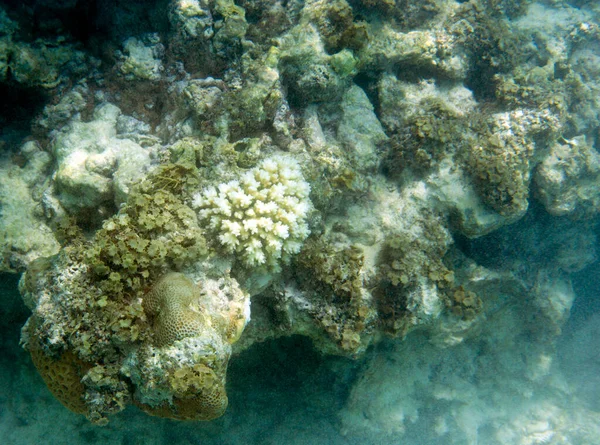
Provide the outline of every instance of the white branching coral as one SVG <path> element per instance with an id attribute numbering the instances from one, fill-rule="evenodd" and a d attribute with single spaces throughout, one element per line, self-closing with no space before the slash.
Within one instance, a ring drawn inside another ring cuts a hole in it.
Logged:
<path id="1" fill-rule="evenodd" d="M 243 263 L 248 267 L 263 266 L 278 270 L 280 261 L 287 262 L 293 254 L 298 253 L 309 232 L 306 220 L 311 204 L 309 197 L 310 187 L 303 177 L 298 164 L 292 159 L 278 156 L 264 160 L 256 167 L 242 175 L 240 179 L 221 184 L 217 188 L 210 187 L 194 196 L 193 205 L 198 211 L 200 221 L 205 224 L 207 231 L 215 237 L 227 252 L 237 254 Z"/>

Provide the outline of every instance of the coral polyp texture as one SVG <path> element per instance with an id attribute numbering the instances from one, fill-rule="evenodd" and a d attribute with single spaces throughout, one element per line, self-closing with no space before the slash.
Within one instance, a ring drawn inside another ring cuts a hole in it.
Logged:
<path id="1" fill-rule="evenodd" d="M 146 314 L 155 319 L 154 328 L 154 333 L 157 345 L 167 345 L 187 337 L 191 337 L 202 332 L 203 325 L 206 325 L 205 317 L 199 309 L 192 306 L 199 290 L 188 278 L 181 274 L 172 274 L 167 275 L 159 280 L 144 298 L 143 305 Z"/>
<path id="2" fill-rule="evenodd" d="M 198 211 L 199 218 L 209 232 L 228 253 L 233 253 L 248 267 L 265 266 L 271 269 L 279 269 L 279 262 L 288 263 L 292 255 L 297 254 L 309 233 L 307 218 L 312 205 L 309 199 L 310 186 L 304 179 L 296 161 L 290 158 L 274 157 L 263 161 L 256 167 L 246 172 L 238 179 L 209 188 L 194 196 L 192 204 Z"/>
<path id="3" fill-rule="evenodd" d="M 23 274 L 18 288 L 31 315 L 22 331 L 22 343 L 52 394 L 69 409 L 100 425 L 132 404 L 147 414 L 181 420 L 211 420 L 225 414 L 227 406 L 245 397 L 246 381 L 228 382 L 228 363 L 245 370 L 267 339 L 280 346 L 304 337 L 324 367 L 332 363 L 340 399 L 328 405 L 338 428 L 360 443 L 529 444 L 598 443 L 600 389 L 584 405 L 558 370 L 556 352 L 573 308 L 596 285 L 580 283 L 585 267 L 596 267 L 600 188 L 600 7 L 592 1 L 438 0 L 179 0 L 152 2 L 111 2 L 28 0 L 26 9 L 11 1 L 0 4 L 0 127 L 0 272 Z M 209 427 L 225 428 L 238 423 L 230 418 Z M 267 376 L 273 364 L 260 358 Z M 36 425 L 43 415 L 19 423 Z M 294 406 L 315 406 L 312 400 Z"/>
<path id="4" fill-rule="evenodd" d="M 225 386 L 227 365 L 231 354 L 231 344 L 238 340 L 250 317 L 249 297 L 232 278 L 211 279 L 205 276 L 197 283 L 181 273 L 168 273 L 159 279 L 139 299 L 117 302 L 92 283 L 84 270 L 74 271 L 67 277 L 57 272 L 61 259 L 41 263 L 26 274 L 22 283 L 23 293 L 38 299 L 36 313 L 41 314 L 43 303 L 46 316 L 43 321 L 36 315 L 32 316 L 23 332 L 23 342 L 31 354 L 34 363 L 50 390 L 63 405 L 99 424 L 107 423 L 107 415 L 120 411 L 130 402 L 152 415 L 183 420 L 211 420 L 223 414 L 227 405 Z M 88 292 L 85 325 L 75 330 L 71 323 L 75 313 L 84 309 L 67 309 L 65 305 L 75 296 L 73 292 Z M 48 280 L 69 283 L 69 294 L 54 288 L 54 296 L 46 300 L 41 286 L 51 289 Z M 105 348 L 94 347 L 93 342 L 102 339 L 108 343 Z M 70 341 L 70 335 L 77 335 L 78 341 Z M 112 317 L 111 327 L 106 317 Z"/>

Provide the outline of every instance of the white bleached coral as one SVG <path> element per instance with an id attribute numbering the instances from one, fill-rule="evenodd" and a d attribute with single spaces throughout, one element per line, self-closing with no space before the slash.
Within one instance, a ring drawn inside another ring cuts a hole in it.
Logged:
<path id="1" fill-rule="evenodd" d="M 217 188 L 210 187 L 194 196 L 193 205 L 198 211 L 199 219 L 206 224 L 208 230 L 228 252 L 237 254 L 245 266 L 266 266 L 272 269 L 279 269 L 279 260 L 287 262 L 292 255 L 298 253 L 309 232 L 306 220 L 311 204 L 309 197 L 310 187 L 303 177 L 299 166 L 294 160 L 283 157 L 272 157 L 263 161 L 256 167 L 242 175 L 240 179 L 221 184 Z"/>

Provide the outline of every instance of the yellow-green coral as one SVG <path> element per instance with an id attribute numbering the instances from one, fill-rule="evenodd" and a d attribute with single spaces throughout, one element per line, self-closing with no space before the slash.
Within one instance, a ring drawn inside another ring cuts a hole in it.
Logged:
<path id="1" fill-rule="evenodd" d="M 227 407 L 228 401 L 222 379 L 210 368 L 202 364 L 194 364 L 196 365 L 181 368 L 175 371 L 170 379 L 170 385 L 173 391 L 175 398 L 179 400 L 179 416 L 199 420 L 210 420 L 218 417 L 222 415 Z"/>
<path id="2" fill-rule="evenodd" d="M 151 406 L 138 402 L 139 407 L 149 414 L 161 417 L 171 418 L 179 420 L 208 421 L 219 417 L 224 414 L 228 404 L 228 400 L 224 384 L 224 378 L 218 376 L 214 370 L 203 364 L 199 363 L 191 366 L 185 366 L 175 370 L 169 378 L 169 386 L 174 395 L 171 403 L 166 402 L 157 406 Z"/>
<path id="3" fill-rule="evenodd" d="M 509 113 L 498 113 L 481 120 L 477 135 L 469 144 L 463 155 L 465 163 L 485 203 L 503 216 L 515 217 L 523 214 L 528 206 L 529 186 L 531 174 L 531 163 L 534 158 L 536 142 L 540 135 L 545 135 L 544 139 L 552 140 L 552 133 L 556 131 L 559 125 L 556 117 L 547 111 L 535 112 L 517 110 Z"/>
<path id="4" fill-rule="evenodd" d="M 341 244 L 337 246 L 327 235 L 308 239 L 297 259 L 296 275 L 312 304 L 311 314 L 343 353 L 355 354 L 364 349 L 371 329 L 375 314 L 369 294 L 364 287 L 363 273 L 364 253 L 358 246 Z"/>
<path id="5" fill-rule="evenodd" d="M 379 258 L 379 267 L 380 281 L 374 292 L 376 298 L 380 321 L 385 332 L 392 335 L 404 335 L 415 326 L 416 306 L 422 306 L 422 293 L 430 294 L 429 303 L 445 297 L 446 291 L 454 286 L 454 272 L 445 265 L 443 260 L 448 248 L 449 234 L 446 228 L 442 225 L 438 214 L 423 208 L 420 220 L 414 222 L 410 230 L 401 231 L 388 235 Z M 435 311 L 437 303 L 431 305 L 425 312 Z"/>
<path id="6" fill-rule="evenodd" d="M 143 346 L 124 367 L 123 372 L 129 376 L 137 388 L 135 402 L 145 411 L 154 415 L 183 420 L 211 420 L 223 414 L 227 405 L 225 386 L 227 366 L 231 351 L 231 344 L 237 340 L 249 319 L 249 296 L 239 288 L 235 280 L 224 278 L 217 280 L 206 279 L 196 284 L 188 277 L 180 273 L 168 273 L 159 279 L 144 297 L 143 307 L 152 324 L 154 342 Z"/>
<path id="7" fill-rule="evenodd" d="M 138 390 L 134 397 L 134 402 L 147 413 L 161 417 L 183 420 L 212 420 L 222 415 L 227 407 L 228 401 L 225 387 L 227 366 L 232 349 L 213 331 L 207 331 L 203 337 L 189 337 L 170 346 L 145 348 L 138 353 L 136 363 L 128 363 L 123 369 L 126 374 L 128 373 Z"/>
<path id="8" fill-rule="evenodd" d="M 154 329 L 155 341 L 158 346 L 168 345 L 184 338 L 201 334 L 208 322 L 204 314 L 198 306 L 199 290 L 186 276 L 180 273 L 169 273 L 160 279 L 144 297 L 143 307 L 147 315 L 154 318 Z"/>
<path id="9" fill-rule="evenodd" d="M 157 176 L 154 181 L 163 185 L 163 189 L 148 193 L 139 192 L 132 194 L 126 206 L 114 217 L 107 220 L 87 251 L 87 260 L 93 270 L 103 281 L 102 285 L 108 293 L 119 294 L 124 291 L 137 291 L 152 276 L 160 275 L 167 268 L 179 268 L 194 261 L 206 254 L 205 241 L 194 211 L 185 205 L 180 198 L 168 190 L 178 179 L 167 176 Z"/>
<path id="10" fill-rule="evenodd" d="M 448 304 L 453 314 L 464 319 L 471 319 L 481 312 L 483 305 L 481 298 L 473 291 L 466 290 L 463 286 L 459 286 L 451 292 L 449 294 Z"/>

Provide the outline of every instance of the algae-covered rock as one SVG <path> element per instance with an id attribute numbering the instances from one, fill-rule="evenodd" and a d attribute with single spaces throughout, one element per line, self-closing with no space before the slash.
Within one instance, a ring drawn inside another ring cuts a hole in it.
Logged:
<path id="1" fill-rule="evenodd" d="M 0 237 L 1 253 L 0 270 L 7 272 L 22 272 L 35 258 L 50 256 L 58 252 L 60 246 L 45 217 L 41 202 L 43 194 L 48 187 L 48 180 L 47 176 L 51 168 L 51 158 L 49 154 L 41 150 L 39 144 L 33 140 L 24 144 L 21 148 L 19 154 L 21 165 L 13 165 L 5 154 L 2 159 L 0 170 L 3 179 L 0 183 L 0 205 L 2 209 L 0 216 Z"/>
<path id="2" fill-rule="evenodd" d="M 366 95 L 363 90 L 356 86 L 352 86 L 345 94 L 342 100 L 341 107 L 343 114 L 338 129 L 339 139 L 349 152 L 351 152 L 350 156 L 354 158 L 361 169 L 369 170 L 375 168 L 377 164 L 377 147 L 388 139 L 381 125 L 374 112 L 373 106 Z"/>
<path id="3" fill-rule="evenodd" d="M 26 87 L 52 89 L 75 78 L 83 77 L 91 65 L 91 57 L 78 45 L 70 38 L 63 36 L 47 36 L 30 41 L 19 29 L 28 26 L 14 19 L 14 14 L 9 15 L 4 8 L 0 8 L 0 82 L 14 82 Z"/>
<path id="4" fill-rule="evenodd" d="M 89 123 L 75 119 L 58 133 L 52 143 L 52 151 L 57 160 L 58 166 L 55 179 L 60 203 L 69 213 L 78 218 L 88 220 L 100 216 L 96 213 L 103 208 L 105 212 L 125 201 L 132 184 L 141 179 L 151 166 L 151 150 L 129 139 L 117 137 L 117 122 L 121 112 L 117 107 L 111 104 L 102 104 L 95 109 L 93 119 Z"/>
<path id="5" fill-rule="evenodd" d="M 349 87 L 353 76 L 356 72 L 352 68 L 352 61 L 350 69 L 346 69 L 347 63 L 341 63 L 340 56 L 328 55 L 325 49 L 323 39 L 313 25 L 309 23 L 303 23 L 292 29 L 283 37 L 280 45 L 282 49 L 280 57 L 279 69 L 283 76 L 283 82 L 289 90 L 291 102 L 304 105 L 313 102 L 325 102 L 336 101 L 340 99 L 345 89 Z"/>
<path id="6" fill-rule="evenodd" d="M 570 215 L 580 218 L 590 217 L 600 212 L 600 189 L 599 185 L 600 173 L 600 156 L 582 137 L 566 141 L 562 144 L 556 143 L 535 171 L 535 181 L 537 196 L 551 214 L 558 216 L 565 215 Z"/>
<path id="7" fill-rule="evenodd" d="M 160 59 L 164 52 L 164 48 L 160 42 L 158 35 L 151 35 L 142 40 L 132 37 L 126 40 L 123 44 L 123 52 L 122 59 L 119 64 L 119 69 L 126 79 L 132 80 L 137 79 L 154 81 L 160 79 L 164 68 Z"/>

